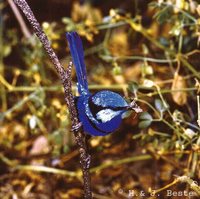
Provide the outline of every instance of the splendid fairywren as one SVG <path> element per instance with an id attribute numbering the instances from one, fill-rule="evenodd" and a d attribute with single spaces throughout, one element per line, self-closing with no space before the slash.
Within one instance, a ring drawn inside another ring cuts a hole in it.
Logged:
<path id="1" fill-rule="evenodd" d="M 133 101 L 129 105 L 126 100 L 117 93 L 107 90 L 103 90 L 93 94 L 89 93 L 88 86 L 86 68 L 84 61 L 84 54 L 83 49 L 82 42 L 79 36 L 76 32 L 72 32 L 66 34 L 71 54 L 74 66 L 75 66 L 78 83 L 77 82 L 78 87 L 78 91 L 80 95 L 77 99 L 77 104 L 78 115 L 79 119 L 83 126 L 83 130 L 87 133 L 94 136 L 104 136 L 116 130 L 119 126 L 123 118 L 124 113 L 131 109 L 137 113 L 141 111 L 140 107 Z"/>

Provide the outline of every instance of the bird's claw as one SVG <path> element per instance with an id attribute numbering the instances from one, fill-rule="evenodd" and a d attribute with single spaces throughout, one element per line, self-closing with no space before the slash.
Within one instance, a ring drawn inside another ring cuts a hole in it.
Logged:
<path id="1" fill-rule="evenodd" d="M 91 156 L 89 154 L 86 159 L 84 161 L 84 169 L 89 169 L 90 167 L 91 160 Z"/>
<path id="2" fill-rule="evenodd" d="M 74 132 L 75 132 L 79 131 L 82 126 L 82 123 L 80 122 L 72 126 L 71 130 Z"/>

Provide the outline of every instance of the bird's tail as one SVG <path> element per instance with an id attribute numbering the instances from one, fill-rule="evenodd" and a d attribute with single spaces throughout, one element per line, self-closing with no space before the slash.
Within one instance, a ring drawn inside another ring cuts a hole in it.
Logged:
<path id="1" fill-rule="evenodd" d="M 83 49 L 82 42 L 79 35 L 78 36 L 77 32 L 72 32 L 70 33 L 66 33 L 67 38 L 71 54 L 74 66 L 75 66 L 78 83 L 78 88 L 79 94 L 84 95 L 85 93 L 85 95 L 89 93 L 88 88 L 87 76 L 85 63 L 84 62 L 84 54 Z"/>

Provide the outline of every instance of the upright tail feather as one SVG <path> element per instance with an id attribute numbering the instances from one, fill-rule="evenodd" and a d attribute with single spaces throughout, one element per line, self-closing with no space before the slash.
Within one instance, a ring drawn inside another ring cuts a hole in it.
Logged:
<path id="1" fill-rule="evenodd" d="M 84 61 L 84 54 L 83 49 L 82 42 L 79 36 L 76 32 L 72 32 L 70 33 L 66 33 L 67 38 L 71 54 L 74 65 L 75 65 L 76 73 L 78 81 L 78 90 L 80 94 L 85 95 L 89 93 L 88 86 L 87 78 L 86 67 Z"/>

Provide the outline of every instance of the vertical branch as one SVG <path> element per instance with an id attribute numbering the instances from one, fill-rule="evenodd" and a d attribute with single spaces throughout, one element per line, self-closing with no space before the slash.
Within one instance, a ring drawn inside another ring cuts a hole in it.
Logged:
<path id="1" fill-rule="evenodd" d="M 7 0 L 16 18 L 18 22 L 25 37 L 25 38 L 29 39 L 31 36 L 31 34 L 26 25 L 18 9 L 14 3 L 13 0 Z"/>
<path id="2" fill-rule="evenodd" d="M 71 71 L 72 63 L 70 63 L 68 68 L 66 71 L 59 61 L 57 56 L 53 50 L 50 45 L 50 43 L 47 37 L 40 26 L 33 13 L 26 1 L 27 0 L 14 0 L 15 4 L 17 4 L 27 18 L 33 29 L 35 34 L 36 34 L 40 41 L 43 45 L 53 64 L 62 82 L 64 88 L 65 96 L 65 100 L 68 107 L 69 108 L 70 116 L 72 124 L 72 129 L 74 133 L 76 141 L 77 144 L 79 148 L 80 158 L 80 162 L 83 174 L 84 186 L 84 198 L 87 199 L 91 199 L 92 197 L 91 189 L 90 176 L 89 170 L 90 164 L 90 156 L 87 152 L 87 149 L 85 141 L 85 137 L 83 132 L 81 128 L 81 124 L 78 119 L 77 115 L 77 111 L 75 105 L 71 87 Z"/>
<path id="3" fill-rule="evenodd" d="M 4 67 L 3 58 L 4 54 L 3 39 L 3 10 L 2 12 L 3 2 L 4 4 L 3 0 L 0 0 L 0 76 L 4 77 Z M 7 98 L 6 91 L 5 87 L 1 84 L 0 89 L 1 100 L 2 106 L 2 110 L 3 112 L 6 111 L 7 107 Z M 1 117 L 0 119 L 1 121 Z"/>
<path id="4" fill-rule="evenodd" d="M 0 73 L 3 77 L 4 72 L 3 59 L 3 14 L 2 9 L 1 7 L 3 6 L 3 2 L 4 1 L 0 0 Z"/>
<path id="5" fill-rule="evenodd" d="M 200 128 L 200 97 L 198 94 L 197 96 L 197 112 L 198 116 L 197 123 Z"/>
<path id="6" fill-rule="evenodd" d="M 60 77 L 62 77 L 65 72 L 63 67 L 60 63 L 57 56 L 53 50 L 50 45 L 50 42 L 45 34 L 42 29 L 40 25 L 36 19 L 32 11 L 29 6 L 25 0 L 14 0 L 14 1 L 19 7 L 22 11 L 31 25 L 33 29 L 35 34 L 36 34 L 40 41 L 43 45 L 50 58 Z"/>

